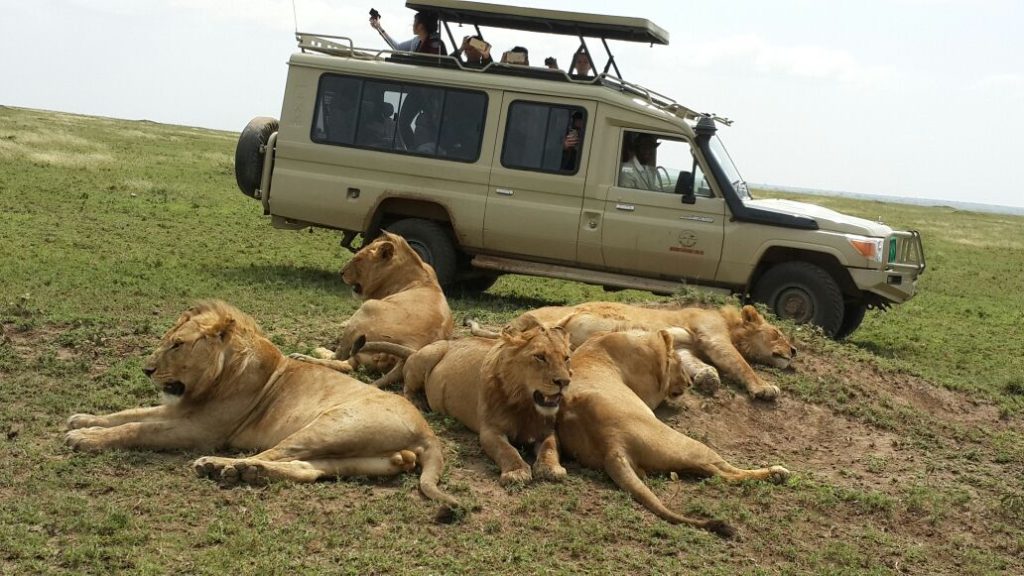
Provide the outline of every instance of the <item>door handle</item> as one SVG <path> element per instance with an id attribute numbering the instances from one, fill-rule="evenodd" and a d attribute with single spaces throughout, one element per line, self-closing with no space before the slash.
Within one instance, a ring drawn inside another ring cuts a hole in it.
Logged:
<path id="1" fill-rule="evenodd" d="M 631 204 L 616 203 L 616 210 L 631 212 L 635 210 L 635 206 Z"/>
<path id="2" fill-rule="evenodd" d="M 512 196 L 515 192 L 511 189 L 503 188 L 496 188 L 496 193 L 500 195 L 508 196 Z"/>

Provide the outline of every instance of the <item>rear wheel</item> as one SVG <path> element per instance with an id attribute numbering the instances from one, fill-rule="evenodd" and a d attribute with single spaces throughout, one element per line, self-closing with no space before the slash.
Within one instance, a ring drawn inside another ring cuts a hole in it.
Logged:
<path id="1" fill-rule="evenodd" d="M 844 308 L 843 320 L 839 328 L 833 337 L 837 340 L 842 340 L 846 338 L 859 328 L 866 314 L 867 306 L 863 304 L 854 303 L 852 304 L 847 304 Z"/>
<path id="2" fill-rule="evenodd" d="M 389 232 L 402 236 L 424 261 L 433 267 L 440 284 L 446 291 L 452 287 L 455 280 L 458 260 L 455 245 L 451 238 L 448 228 L 435 221 L 415 218 L 407 218 L 395 222 L 386 227 Z"/>
<path id="3" fill-rule="evenodd" d="M 264 154 L 261 149 L 267 144 L 271 135 L 278 130 L 279 124 L 276 119 L 269 117 L 256 117 L 250 121 L 240 134 L 236 147 L 235 162 L 235 172 L 237 185 L 244 194 L 250 197 L 256 197 L 256 191 L 260 188 L 264 163 Z"/>
<path id="4" fill-rule="evenodd" d="M 801 261 L 792 261 L 779 264 L 768 270 L 758 281 L 753 291 L 753 299 L 763 303 L 779 317 L 799 324 L 811 323 L 820 327 L 828 337 L 835 337 L 843 322 L 844 312 L 843 296 L 835 280 L 824 270 L 817 265 Z"/>

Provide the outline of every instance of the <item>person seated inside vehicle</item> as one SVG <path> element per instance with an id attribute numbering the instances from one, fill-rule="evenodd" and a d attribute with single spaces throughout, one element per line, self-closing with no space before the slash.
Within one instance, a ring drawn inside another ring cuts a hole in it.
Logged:
<path id="1" fill-rule="evenodd" d="M 657 149 L 660 144 L 657 137 L 651 134 L 643 133 L 626 132 L 624 136 L 622 151 L 622 161 L 618 183 L 620 187 L 659 191 L 663 191 L 663 186 L 657 170 Z"/>
<path id="2" fill-rule="evenodd" d="M 580 145 L 583 137 L 584 123 L 583 113 L 575 110 L 572 114 L 570 124 L 563 139 L 562 145 L 563 149 L 561 165 L 562 170 L 572 171 L 575 170 L 577 165 Z"/>
<path id="3" fill-rule="evenodd" d="M 438 14 L 432 12 L 420 11 L 415 14 L 413 25 L 414 38 L 400 43 L 393 40 L 381 26 L 379 13 L 371 11 L 370 25 L 379 32 L 392 49 L 402 51 L 426 54 L 447 54 L 446 47 L 439 34 Z"/>
<path id="4" fill-rule="evenodd" d="M 378 148 L 391 148 L 394 134 L 394 123 L 389 112 L 394 110 L 391 104 L 374 100 L 364 100 L 360 108 L 360 116 L 359 123 L 356 133 L 355 144 Z"/>

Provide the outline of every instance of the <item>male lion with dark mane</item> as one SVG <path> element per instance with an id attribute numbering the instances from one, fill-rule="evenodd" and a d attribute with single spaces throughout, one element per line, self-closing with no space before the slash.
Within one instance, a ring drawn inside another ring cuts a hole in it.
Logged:
<path id="1" fill-rule="evenodd" d="M 563 478 L 567 471 L 560 465 L 554 431 L 554 424 L 564 392 L 570 384 L 569 345 L 564 330 L 559 327 L 546 328 L 526 314 L 505 328 L 497 339 L 473 338 L 436 342 L 416 351 L 386 343 L 367 343 L 362 351 L 387 352 L 406 359 L 393 370 L 402 372 L 406 396 L 414 400 L 423 391 L 431 410 L 453 417 L 478 434 L 482 447 L 501 470 L 500 483 L 526 483 L 535 477 L 556 480 Z M 534 447 L 536 458 L 532 470 L 512 444 Z"/>
<path id="2" fill-rule="evenodd" d="M 566 392 L 557 423 L 558 441 L 564 452 L 586 467 L 605 471 L 617 484 L 659 517 L 673 523 L 682 523 L 709 530 L 723 536 L 731 536 L 734 530 L 722 521 L 696 519 L 681 515 L 667 508 L 642 480 L 646 473 L 695 473 L 701 475 L 717 475 L 731 482 L 748 479 L 782 481 L 790 474 L 781 466 L 751 470 L 745 470 L 734 467 L 705 445 L 682 434 L 659 420 L 652 411 L 671 390 L 684 386 L 687 378 L 675 352 L 680 338 L 671 330 L 648 332 L 634 331 L 608 333 L 591 338 L 573 352 L 572 361 L 574 371 L 573 384 Z"/>
<path id="3" fill-rule="evenodd" d="M 272 478 L 308 483 L 326 477 L 395 475 L 421 465 L 420 489 L 429 498 L 454 507 L 459 503 L 436 486 L 443 470 L 443 447 L 418 410 L 405 398 L 373 388 L 339 372 L 286 358 L 261 332 L 253 319 L 224 302 L 203 302 L 183 314 L 165 335 L 142 369 L 163 393 L 162 406 L 131 409 L 103 416 L 80 414 L 69 417 L 66 442 L 76 450 L 96 451 L 115 448 L 167 450 L 194 449 L 261 450 L 247 458 L 201 457 L 193 463 L 198 475 L 220 480 L 223 484 L 259 483 Z"/>
<path id="4" fill-rule="evenodd" d="M 552 306 L 526 312 L 545 324 L 563 324 L 569 333 L 574 347 L 578 346 L 593 334 L 613 330 L 636 329 L 655 330 L 672 327 L 683 327 L 694 336 L 693 351 L 700 360 L 688 362 L 687 369 L 696 381 L 703 370 L 701 360 L 707 361 L 730 377 L 742 383 L 753 397 L 768 400 L 775 400 L 780 392 L 779 387 L 764 382 L 746 361 L 749 360 L 783 369 L 788 368 L 797 351 L 782 331 L 767 322 L 753 306 L 744 306 L 741 310 L 731 306 L 725 306 L 718 310 L 695 308 L 667 309 L 661 308 L 648 308 L 613 302 L 588 302 L 573 306 Z M 473 326 L 473 334 L 493 337 L 494 333 Z"/>
<path id="5" fill-rule="evenodd" d="M 353 345 L 359 340 L 392 342 L 415 350 L 435 341 L 450 338 L 454 327 L 451 312 L 434 270 L 429 264 L 425 263 L 401 236 L 383 230 L 381 235 L 354 255 L 341 272 L 342 278 L 364 302 L 344 325 L 342 334 L 334 351 L 324 348 L 317 348 L 316 358 L 300 354 L 291 354 L 292 358 L 323 365 L 344 372 L 349 372 L 365 364 L 380 371 L 387 371 L 394 365 L 395 357 L 385 354 L 352 354 Z"/>

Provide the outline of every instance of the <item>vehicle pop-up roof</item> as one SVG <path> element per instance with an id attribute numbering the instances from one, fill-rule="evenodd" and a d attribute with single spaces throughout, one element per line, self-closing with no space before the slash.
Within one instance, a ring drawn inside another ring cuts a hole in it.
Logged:
<path id="1" fill-rule="evenodd" d="M 606 75 L 612 66 L 620 78 L 621 74 L 608 47 L 607 39 L 665 45 L 669 42 L 668 32 L 646 19 L 500 5 L 459 0 L 442 0 L 424 1 L 408 0 L 405 5 L 410 9 L 436 13 L 443 24 L 453 45 L 458 46 L 447 24 L 452 23 L 474 26 L 481 37 L 480 26 L 580 37 L 581 47 L 586 48 L 585 37 L 601 39 L 610 59 L 603 70 Z"/>
<path id="2" fill-rule="evenodd" d="M 531 8 L 458 0 L 408 0 L 405 7 L 418 11 L 432 12 L 437 14 L 450 42 L 456 47 L 461 45 L 450 32 L 449 23 L 473 26 L 482 39 L 481 26 L 562 35 L 577 36 L 591 61 L 591 68 L 597 70 L 585 38 L 595 38 L 600 40 L 608 56 L 608 60 L 601 74 L 591 78 L 582 78 L 568 73 L 538 68 L 493 63 L 482 68 L 471 68 L 476 72 L 492 72 L 545 79 L 599 84 L 614 89 L 629 92 L 642 97 L 652 105 L 684 118 L 692 120 L 705 116 L 729 126 L 731 121 L 713 114 L 698 113 L 684 106 L 667 96 L 624 80 L 606 40 L 613 40 L 664 45 L 669 43 L 669 33 L 646 19 Z M 339 56 L 376 58 L 390 52 L 390 61 L 412 64 L 458 67 L 469 71 L 456 56 L 437 56 L 405 53 L 389 50 L 379 50 L 375 53 L 355 48 L 349 38 L 296 32 L 296 36 L 303 51 L 310 51 Z M 348 46 L 335 42 L 330 39 L 345 40 Z"/>

